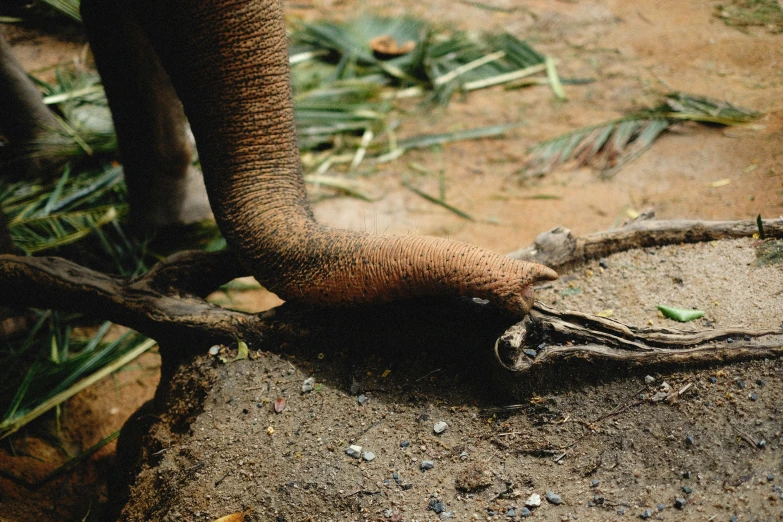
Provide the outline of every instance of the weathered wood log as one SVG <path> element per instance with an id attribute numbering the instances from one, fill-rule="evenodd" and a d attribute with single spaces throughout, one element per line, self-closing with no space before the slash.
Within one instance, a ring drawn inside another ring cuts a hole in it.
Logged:
<path id="1" fill-rule="evenodd" d="M 191 343 L 228 343 L 239 337 L 249 341 L 260 340 L 266 327 L 260 316 L 228 310 L 206 302 L 202 297 L 226 282 L 245 274 L 229 253 L 181 252 L 158 263 L 146 275 L 133 279 L 125 279 L 104 274 L 57 257 L 26 257 L 0 254 L 0 303 L 17 308 L 29 307 L 50 308 L 84 313 L 130 327 L 165 344 L 187 345 Z"/>
<path id="2" fill-rule="evenodd" d="M 682 243 L 691 243 L 753 236 L 759 229 L 754 221 L 652 220 L 652 214 L 647 214 L 625 226 L 577 238 L 573 237 L 569 229 L 562 227 L 556 227 L 549 231 L 539 234 L 532 245 L 508 254 L 512 258 L 544 264 L 558 271 L 578 263 L 634 248 L 643 248 Z M 783 238 L 783 218 L 763 221 L 763 226 L 767 237 Z"/>
<path id="3" fill-rule="evenodd" d="M 559 312 L 539 302 L 527 318 L 509 329 L 495 344 L 495 355 L 500 365 L 511 372 L 520 373 L 539 370 L 543 367 L 577 359 L 598 365 L 610 362 L 620 363 L 630 367 L 646 365 L 675 364 L 707 364 L 753 358 L 778 356 L 783 354 L 783 328 L 762 330 L 732 329 L 710 330 L 691 332 L 667 328 L 642 328 L 629 326 L 614 320 L 578 312 Z"/>

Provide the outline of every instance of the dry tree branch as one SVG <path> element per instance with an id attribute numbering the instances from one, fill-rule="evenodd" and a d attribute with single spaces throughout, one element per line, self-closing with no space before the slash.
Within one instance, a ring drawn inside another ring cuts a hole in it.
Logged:
<path id="1" fill-rule="evenodd" d="M 163 343 L 167 341 L 186 346 L 191 343 L 230 342 L 238 337 L 249 340 L 259 339 L 264 329 L 264 323 L 258 316 L 224 309 L 206 302 L 202 297 L 222 284 L 245 274 L 229 253 L 209 253 L 192 251 L 178 253 L 158 263 L 146 275 L 130 280 L 104 274 L 57 257 L 26 257 L 0 254 L 0 299 L 4 305 L 21 308 L 26 307 L 54 308 L 84 313 L 125 325 Z"/>
<path id="2" fill-rule="evenodd" d="M 513 372 L 533 371 L 542 367 L 576 359 L 597 364 L 613 362 L 631 366 L 666 364 L 704 364 L 762 357 L 775 357 L 783 353 L 783 329 L 750 330 L 746 329 L 730 329 L 689 332 L 667 328 L 642 328 L 629 326 L 614 320 L 577 312 L 561 312 L 537 302 L 535 308 L 526 319 L 508 330 L 495 344 L 495 355 L 501 366 Z M 534 356 L 529 350 L 539 348 Z"/>
<path id="3" fill-rule="evenodd" d="M 230 253 L 180 252 L 158 263 L 145 275 L 130 280 L 99 273 L 61 258 L 0 255 L 0 304 L 17 307 L 43 307 L 82 312 L 131 327 L 167 346 L 177 346 L 180 353 L 201 352 L 207 343 L 229 343 L 239 338 L 258 347 L 271 331 L 290 337 L 297 329 L 280 326 L 317 326 L 322 314 L 296 307 L 287 314 L 280 314 L 273 320 L 265 320 L 257 315 L 228 310 L 206 302 L 203 297 L 222 284 L 246 273 Z M 495 353 L 500 366 L 514 374 L 573 359 L 599 363 L 613 362 L 633 366 L 667 363 L 697 363 L 720 362 L 762 356 L 776 356 L 783 353 L 783 330 L 712 330 L 692 333 L 669 329 L 635 328 L 613 320 L 576 312 L 559 312 L 538 303 L 530 316 L 507 331 L 496 343 Z M 559 268 L 631 248 L 749 236 L 757 230 L 754 222 L 637 221 L 619 229 L 574 239 L 566 229 L 560 229 L 540 235 L 533 247 L 517 252 L 515 256 L 544 262 Z M 783 220 L 769 220 L 763 223 L 767 236 L 783 236 Z M 530 349 L 538 350 L 533 359 Z"/>
<path id="4" fill-rule="evenodd" d="M 758 230 L 756 222 L 751 221 L 652 220 L 649 213 L 622 227 L 577 238 L 573 237 L 569 229 L 562 227 L 558 227 L 538 235 L 532 245 L 509 254 L 513 258 L 541 263 L 558 270 L 592 259 L 631 249 L 682 243 L 692 243 L 752 236 Z M 783 219 L 762 221 L 766 235 L 772 237 L 783 237 Z"/>

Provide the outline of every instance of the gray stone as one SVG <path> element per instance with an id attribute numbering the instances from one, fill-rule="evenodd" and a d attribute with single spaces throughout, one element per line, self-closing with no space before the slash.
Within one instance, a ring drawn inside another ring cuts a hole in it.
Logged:
<path id="1" fill-rule="evenodd" d="M 440 422 L 435 423 L 433 429 L 436 434 L 440 434 L 444 432 L 448 427 L 447 423 L 443 421 L 438 421 Z"/>
<path id="2" fill-rule="evenodd" d="M 562 498 L 557 494 L 552 491 L 547 491 L 545 494 L 546 500 L 555 505 L 560 505 L 562 502 Z"/>
<path id="3" fill-rule="evenodd" d="M 315 386 L 315 381 L 314 377 L 308 377 L 303 383 L 301 389 L 304 394 L 313 390 Z"/>
<path id="4" fill-rule="evenodd" d="M 649 375 L 645 376 L 645 383 L 649 385 L 654 383 L 655 382 L 655 378 Z"/>
<path id="5" fill-rule="evenodd" d="M 355 445 L 351 445 L 344 451 L 347 455 L 357 459 L 361 457 L 362 451 L 362 446 Z"/>
<path id="6" fill-rule="evenodd" d="M 377 457 L 376 456 L 373 452 L 369 451 L 365 451 L 362 455 L 362 457 L 365 461 L 369 462 L 375 459 Z"/>
<path id="7" fill-rule="evenodd" d="M 430 460 L 422 460 L 420 464 L 420 469 L 422 470 L 426 470 L 433 469 L 435 464 L 434 465 L 434 461 Z"/>
<path id="8" fill-rule="evenodd" d="M 525 502 L 525 506 L 532 508 L 540 507 L 541 503 L 541 497 L 539 494 L 533 493 Z"/>

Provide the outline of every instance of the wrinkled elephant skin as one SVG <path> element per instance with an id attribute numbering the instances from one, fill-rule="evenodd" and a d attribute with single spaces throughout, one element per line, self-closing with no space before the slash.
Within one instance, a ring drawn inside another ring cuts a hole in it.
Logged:
<path id="1" fill-rule="evenodd" d="M 315 222 L 307 201 L 296 140 L 285 27 L 281 8 L 277 0 L 206 1 L 146 0 L 122 4 L 148 36 L 182 102 L 196 140 L 211 206 L 219 227 L 240 260 L 262 284 L 288 301 L 327 305 L 383 302 L 401 298 L 431 295 L 459 295 L 484 298 L 516 314 L 526 314 L 533 302 L 532 283 L 557 277 L 555 272 L 543 266 L 521 262 L 468 244 L 429 237 L 378 236 L 360 232 L 327 228 Z M 100 23 L 105 0 L 82 0 L 85 23 Z"/>

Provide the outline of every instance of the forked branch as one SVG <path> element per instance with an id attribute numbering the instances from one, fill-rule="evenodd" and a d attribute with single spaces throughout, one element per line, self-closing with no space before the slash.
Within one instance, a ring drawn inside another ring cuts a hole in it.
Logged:
<path id="1" fill-rule="evenodd" d="M 742 329 L 709 330 L 690 332 L 667 328 L 642 328 L 629 326 L 614 320 L 577 312 L 559 312 L 537 301 L 534 309 L 526 319 L 508 330 L 495 344 L 495 356 L 503 367 L 513 372 L 525 372 L 577 358 L 595 364 L 615 362 L 630 366 L 666 364 L 706 364 L 753 358 L 778 356 L 783 354 L 783 329 L 752 330 Z"/>

